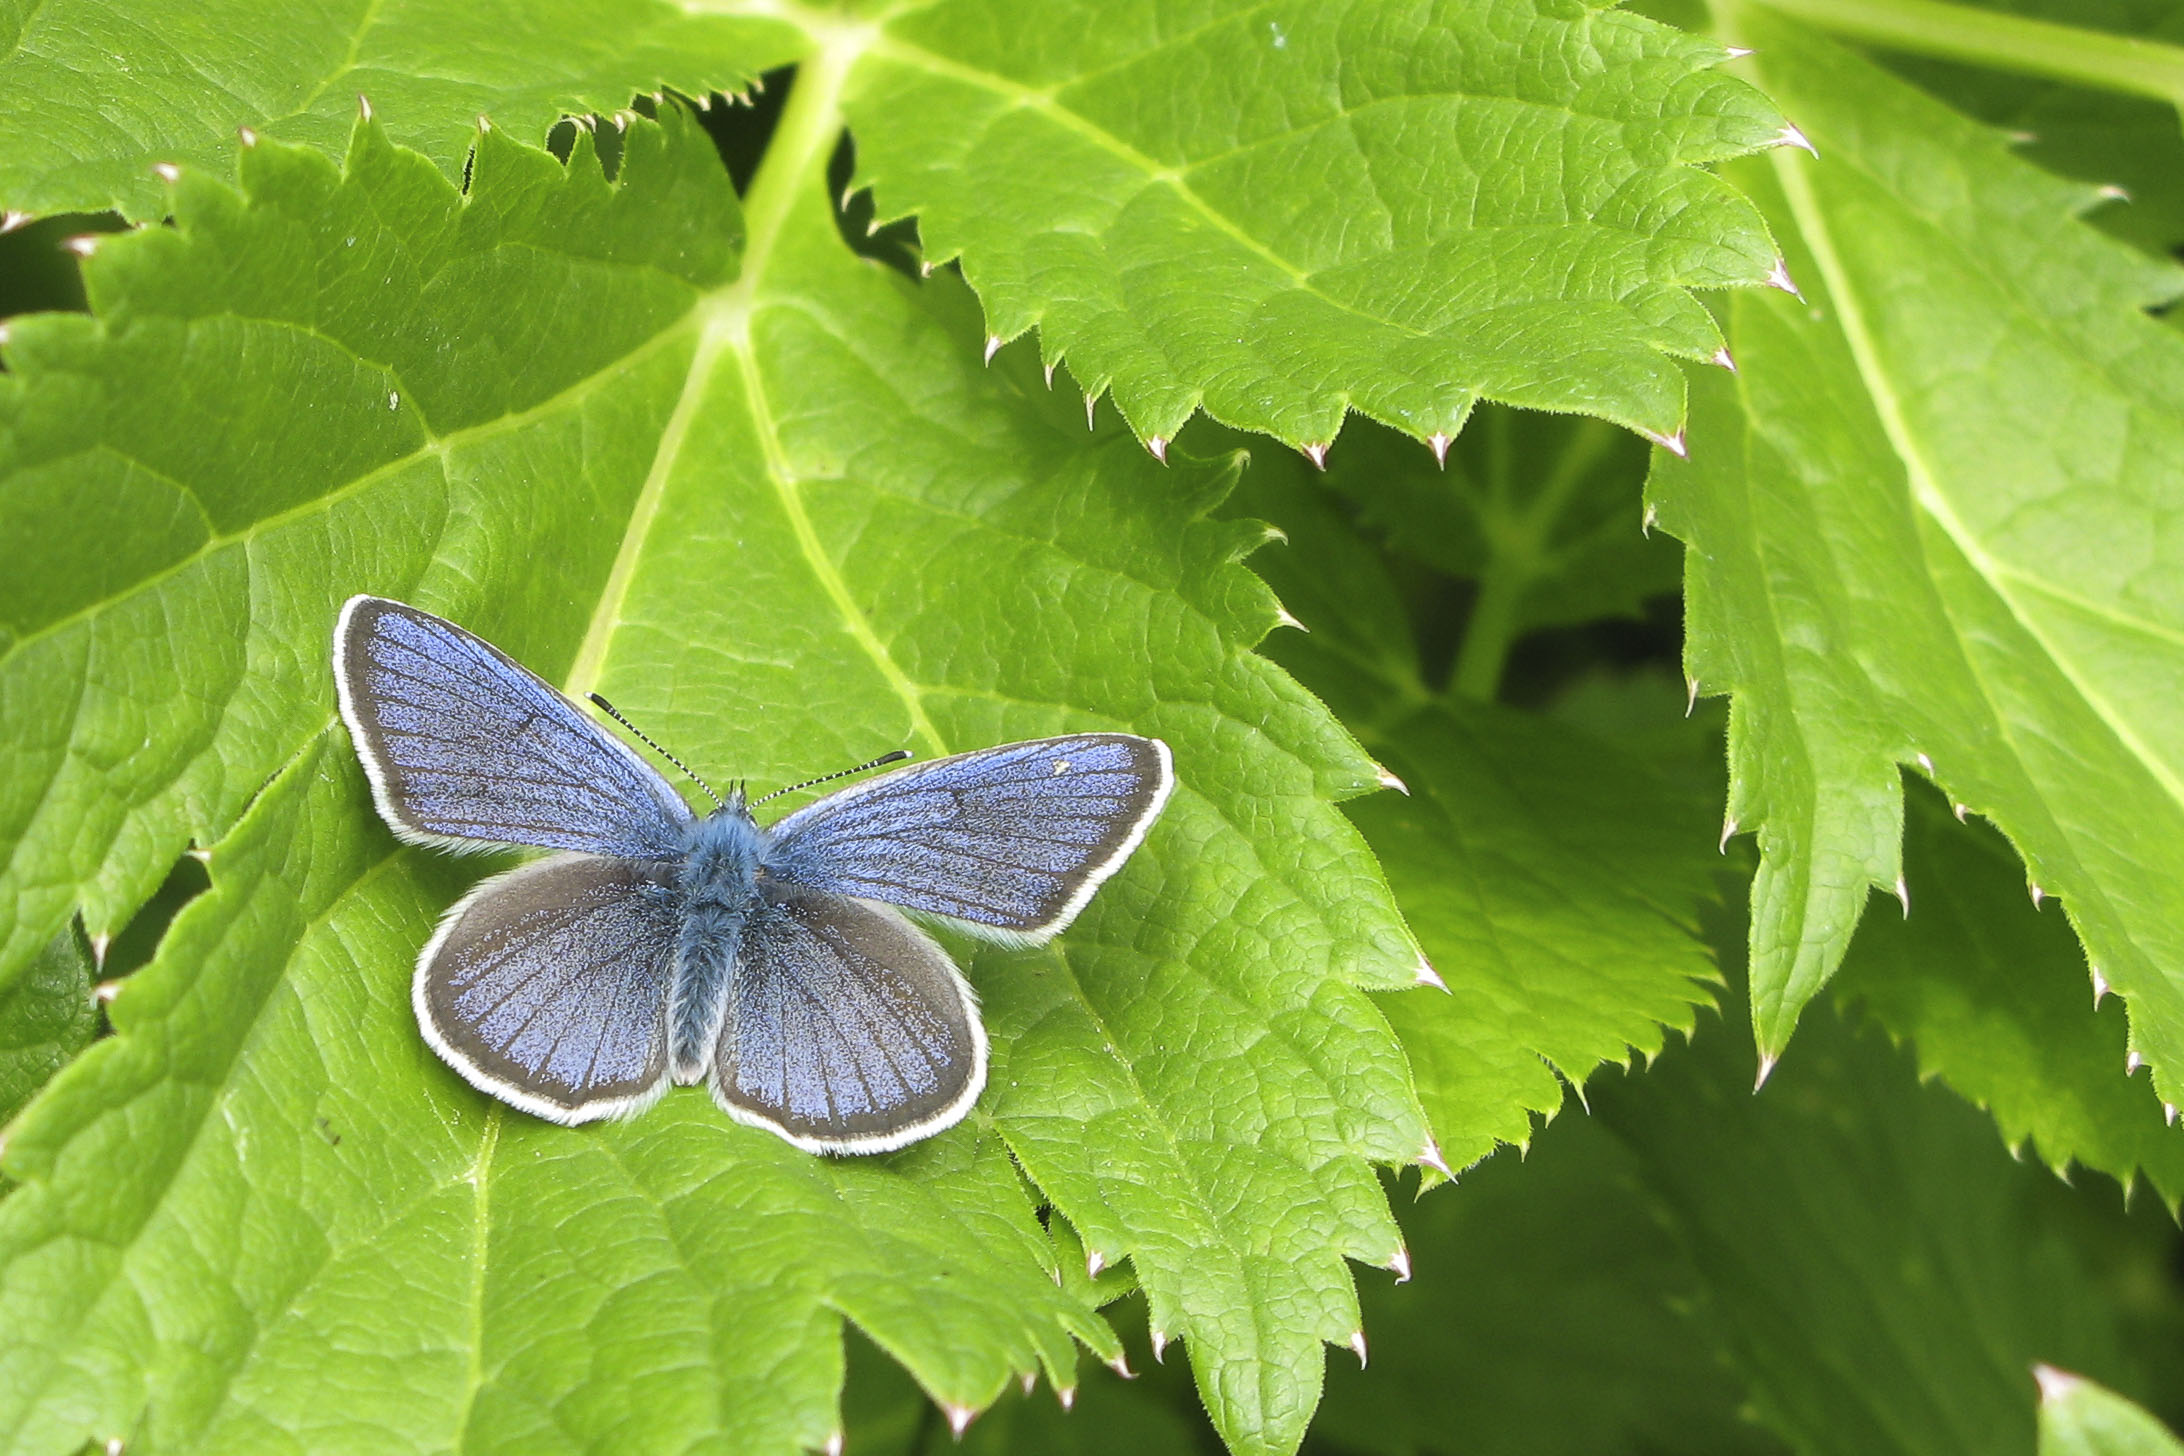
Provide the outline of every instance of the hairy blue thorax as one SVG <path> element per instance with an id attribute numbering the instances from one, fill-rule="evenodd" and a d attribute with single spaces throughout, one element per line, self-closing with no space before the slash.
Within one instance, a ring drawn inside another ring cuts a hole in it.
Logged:
<path id="1" fill-rule="evenodd" d="M 686 832 L 683 863 L 676 885 L 686 904 L 695 909 L 711 906 L 748 910 L 771 835 L 756 823 L 749 812 L 740 789 L 716 812 L 691 824 Z"/>

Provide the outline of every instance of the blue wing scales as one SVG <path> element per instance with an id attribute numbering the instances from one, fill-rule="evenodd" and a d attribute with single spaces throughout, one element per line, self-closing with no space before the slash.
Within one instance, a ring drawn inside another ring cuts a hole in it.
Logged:
<path id="1" fill-rule="evenodd" d="M 553 688 L 483 640 L 437 617 L 391 600 L 360 595 L 345 605 L 336 634 L 335 673 L 341 707 L 383 817 L 403 839 L 461 849 L 519 845 L 641 858 L 664 858 L 677 852 L 692 813 L 662 776 Z"/>
<path id="2" fill-rule="evenodd" d="M 836 793 L 785 818 L 772 829 L 772 858 L 782 876 L 808 886 L 946 918 L 977 934 L 1011 942 L 1038 943 L 1060 931 L 1136 847 L 1167 801 L 1173 782 L 1169 751 L 1159 740 L 1118 733 L 1089 733 L 1016 743 L 917 764 Z"/>
<path id="3" fill-rule="evenodd" d="M 681 914 L 657 867 L 631 861 L 562 854 L 485 881 L 449 911 L 420 958 L 412 987 L 416 1014 L 433 1048 L 472 1084 L 530 1113 L 568 1124 L 588 1121 L 642 1108 L 667 1086 L 667 1007 Z"/>
<path id="4" fill-rule="evenodd" d="M 900 915 L 886 908 L 794 886 L 775 885 L 744 931 L 741 956 L 727 984 L 728 1002 L 713 1060 L 711 1083 L 716 1100 L 732 1118 L 771 1130 L 809 1151 L 869 1153 L 898 1148 L 960 1121 L 984 1085 L 988 1048 L 971 990 L 944 952 Z"/>

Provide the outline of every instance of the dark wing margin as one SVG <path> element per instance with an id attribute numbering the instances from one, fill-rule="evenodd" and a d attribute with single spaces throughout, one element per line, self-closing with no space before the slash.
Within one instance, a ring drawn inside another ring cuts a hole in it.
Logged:
<path id="1" fill-rule="evenodd" d="M 519 845 L 639 858 L 660 858 L 677 852 L 691 812 L 670 785 L 640 757 L 556 690 L 487 642 L 436 616 L 392 600 L 358 595 L 344 606 L 335 634 L 333 663 L 340 708 L 384 819 L 403 840 L 459 850 Z"/>
<path id="2" fill-rule="evenodd" d="M 964 1118 L 982 1090 L 987 1072 L 987 1043 L 973 993 L 945 952 L 896 911 L 778 882 L 744 932 L 741 958 L 733 974 L 709 1081 L 717 1103 L 734 1120 L 769 1130 L 808 1152 L 863 1154 L 889 1151 L 940 1132 Z"/>
<path id="3" fill-rule="evenodd" d="M 420 957 L 413 982 L 413 1002 L 424 1037 L 437 1053 L 473 1086 L 526 1112 L 571 1125 L 634 1112 L 652 1103 L 668 1087 L 667 1011 L 680 922 L 671 894 L 649 864 L 560 854 L 485 880 L 449 910 Z"/>
<path id="4" fill-rule="evenodd" d="M 1118 733 L 1087 733 L 1010 744 L 916 764 L 839 792 L 797 811 L 773 827 L 774 853 L 781 874 L 801 884 L 945 918 L 974 934 L 1012 944 L 1038 944 L 1062 930 L 1137 847 L 1162 810 L 1175 783 L 1169 749 L 1157 739 Z"/>

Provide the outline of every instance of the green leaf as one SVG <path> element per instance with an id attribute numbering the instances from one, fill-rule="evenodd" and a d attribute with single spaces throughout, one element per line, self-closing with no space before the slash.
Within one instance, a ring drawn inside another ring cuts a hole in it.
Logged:
<path id="1" fill-rule="evenodd" d="M 1689 543 L 1687 664 L 1708 691 L 1732 693 L 1730 821 L 1761 835 L 1751 937 L 1755 1025 L 1764 1058 L 1779 1056 L 1800 1010 L 1838 966 L 1871 887 L 1893 888 L 1900 871 L 1902 764 L 1917 764 L 1955 800 L 1997 823 L 2025 859 L 2031 881 L 2062 901 L 2095 966 L 2130 1002 L 2133 1038 L 2168 1101 L 2184 1100 L 2184 725 L 2171 683 L 2184 667 L 2184 556 L 2157 523 L 2184 502 L 2184 341 L 2141 311 L 2184 291 L 2184 273 L 2104 237 L 2077 220 L 2098 192 L 2039 173 L 2009 155 L 2004 140 L 1792 23 L 1755 10 L 1746 18 L 1762 75 L 1822 151 L 1733 173 L 1777 223 L 1807 301 L 1736 298 L 1727 315 L 1740 374 L 1703 380 L 1695 392 L 1690 465 L 1657 462 L 1650 490 L 1663 525 Z"/>
<path id="2" fill-rule="evenodd" d="M 2048 1366 L 2037 1369 L 2041 1394 L 2039 1412 L 2039 1456 L 2184 1456 L 2184 1443 L 2141 1408 L 2088 1380 Z"/>
<path id="3" fill-rule="evenodd" d="M 632 96 L 672 87 L 688 95 L 740 90 L 759 73 L 797 57 L 800 37 L 780 20 L 700 13 L 657 0 L 618 5 L 610 26 L 593 7 L 565 0 L 490 0 L 458 6 L 268 7 L 250 0 L 216 0 L 180 7 L 157 0 L 0 0 L 0 139 L 0 205 L 24 213 L 114 210 L 134 219 L 158 218 L 169 209 L 155 164 L 226 175 L 232 170 L 242 128 L 341 154 L 365 96 L 395 141 L 423 152 L 451 177 L 461 177 L 481 113 L 523 138 L 536 139 L 562 114 L 607 114 L 629 107 Z"/>
<path id="4" fill-rule="evenodd" d="M 1185 1341 L 1209 1410 L 1236 1451 L 1292 1450 L 1316 1399 L 1323 1345 L 1357 1328 L 1347 1257 L 1387 1262 L 1399 1239 L 1372 1166 L 1409 1160 L 1426 1137 L 1401 1049 L 1360 987 L 1409 984 L 1417 952 L 1363 842 L 1328 801 L 1372 786 L 1373 764 L 1305 692 L 1250 650 L 1277 607 L 1238 560 L 1264 531 L 1203 518 L 1233 481 L 1227 465 L 1159 468 L 1119 431 L 1095 443 L 1029 369 L 980 370 L 971 302 L 957 283 L 917 286 L 842 250 L 823 193 L 840 73 L 821 65 L 800 79 L 751 194 L 749 266 L 738 278 L 736 205 L 707 140 L 676 110 L 632 127 L 618 182 L 605 184 L 583 138 L 568 168 L 493 131 L 482 137 L 466 199 L 424 160 L 361 128 L 343 176 L 309 152 L 263 142 L 244 159 L 244 196 L 186 174 L 175 229 L 120 238 L 90 263 L 94 318 L 20 320 L 4 387 L 17 500 L 68 538 L 20 598 L 0 681 L 10 740 L 43 746 L 9 782 L 23 903 L 52 918 L 77 899 L 118 914 L 189 835 L 211 845 L 212 883 L 117 1004 L 119 1036 L 80 1060 L 27 1116 L 7 1160 L 26 1185 L 0 1210 L 2 1431 L 22 1450 L 146 1432 L 160 1446 L 228 1449 L 242 1439 L 478 1450 L 619 1440 L 757 1451 L 823 1444 L 833 1427 L 845 1315 L 945 1403 L 983 1407 L 1017 1371 L 1070 1382 L 1071 1336 L 1107 1359 L 1118 1346 L 1075 1286 L 1062 1288 L 1011 1157 L 1107 1265 L 1128 1258 L 1160 1330 Z M 577 692 L 596 686 L 700 765 L 776 782 L 901 744 L 932 752 L 1083 726 L 1133 726 L 1172 743 L 1182 784 L 1159 829 L 1055 949 L 973 962 L 996 1050 L 989 1091 L 971 1122 L 889 1159 L 818 1161 L 722 1118 L 694 1088 L 630 1123 L 569 1130 L 503 1112 L 446 1072 L 416 1037 L 405 990 L 416 947 L 472 870 L 395 846 L 375 820 L 333 718 L 325 646 L 338 602 L 358 589 L 397 594 L 458 617 Z M 100 524 L 124 516 L 172 523 L 131 557 Z M 182 428 L 181 410 L 230 422 L 221 433 Z M 328 1399 L 332 1369 L 369 1397 Z"/>
<path id="5" fill-rule="evenodd" d="M 1855 940 L 1834 988 L 1841 999 L 1860 1003 L 1893 1035 L 1913 1047 L 1923 1076 L 1939 1076 L 1962 1095 L 1992 1112 L 2004 1137 L 2014 1148 L 2030 1143 L 2040 1160 L 2066 1176 L 2075 1161 L 2107 1173 L 2131 1187 L 2142 1172 L 2173 1214 L 2184 1197 L 2184 1137 L 2171 1128 L 2127 1059 L 2127 1023 L 2121 1006 L 2108 1000 L 2089 1017 L 2084 958 L 2063 915 L 2034 907 L 2024 889 L 2021 866 L 2001 836 L 1982 824 L 1956 824 L 1937 794 L 1914 792 L 1906 819 L 1905 876 L 1914 889 L 1914 914 L 1877 916 Z"/>
<path id="6" fill-rule="evenodd" d="M 1685 385 L 1674 358 L 1706 360 L 1721 346 L 1714 324 L 1687 290 L 1761 282 L 1776 251 L 1750 207 L 1700 167 L 1781 141 L 1782 119 L 1753 89 L 1713 72 L 1724 50 L 1615 8 L 1524 0 L 1456 0 L 1424 7 L 1138 9 L 947 0 L 890 14 L 856 71 L 850 103 L 861 181 L 874 184 L 882 219 L 915 215 L 930 260 L 959 259 L 1000 341 L 1038 327 L 1043 360 L 1063 361 L 1088 394 L 1109 393 L 1140 438 L 1164 443 L 1197 411 L 1300 447 L 1325 447 L 1352 409 L 1422 440 L 1454 437 L 1478 398 L 1592 414 L 1664 437 L 1681 428 Z"/>
<path id="7" fill-rule="evenodd" d="M 2070 1198 L 2044 1171 L 2014 1163 L 1997 1144 L 1985 1117 L 1940 1087 L 1919 1085 L 1909 1060 L 1876 1035 L 1857 1035 L 1825 1003 L 1808 1013 L 1799 1051 L 1754 1095 L 1750 1046 L 1727 1027 L 1704 1027 L 1688 1053 L 1666 1056 L 1646 1077 L 1595 1092 L 1595 1107 L 1640 1158 L 1643 1180 L 1691 1258 L 1707 1294 L 1695 1317 L 1747 1381 L 1758 1418 L 1805 1456 L 2023 1451 L 2033 1444 L 2030 1364 L 2049 1360 L 2135 1386 L 2130 1336 L 2108 1283 L 2161 1285 L 2174 1234 L 2165 1214 L 2136 1220 Z"/>
<path id="8" fill-rule="evenodd" d="M 1664 1026 L 1688 1031 L 1718 974 L 1701 928 L 1701 911 L 1717 902 L 1715 846 L 1704 807 L 1642 761 L 1583 731 L 1539 715 L 1429 692 L 1414 650 L 1405 662 L 1402 608 L 1384 567 L 1291 462 L 1255 470 L 1243 505 L 1282 525 L 1292 544 L 1254 559 L 1311 635 L 1278 637 L 1269 649 L 1336 708 L 1409 791 L 1360 801 L 1349 811 L 1372 845 L 1447 994 L 1428 989 L 1390 1000 L 1385 1009 L 1411 1057 L 1422 1098 L 1451 1165 L 1462 1168 L 1504 1142 L 1524 1145 L 1535 1113 L 1552 1114 L 1563 1102 L 1563 1082 L 1579 1087 L 1604 1063 L 1660 1051 Z"/>
<path id="9" fill-rule="evenodd" d="M 1696 1276 L 1677 1243 L 1652 1217 L 1637 1192 L 1635 1160 L 1593 1119 L 1571 1116 L 1542 1132 L 1521 1162 L 1505 1153 L 1466 1173 L 1458 1184 L 1421 1200 L 1403 1219 L 1419 1273 L 1415 1284 L 1396 1286 L 1370 1280 L 1363 1291 L 1371 1359 L 1362 1371 L 1336 1360 L 1315 1437 L 1345 1451 L 1462 1456 L 1595 1456 L 1602 1452 L 1770 1453 L 1780 1445 L 1738 1415 L 1743 1391 L 1681 1313 L 1697 1296 Z"/>
<path id="10" fill-rule="evenodd" d="M 7 1125 L 52 1074 L 90 1042 L 98 1027 L 99 1015 L 91 990 L 92 959 L 77 930 L 68 926 L 36 955 L 23 975 L 0 993 L 0 1131 Z"/>

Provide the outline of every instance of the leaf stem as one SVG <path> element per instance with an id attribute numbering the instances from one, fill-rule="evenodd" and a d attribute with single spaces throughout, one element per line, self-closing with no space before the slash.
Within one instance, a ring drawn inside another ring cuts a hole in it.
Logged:
<path id="1" fill-rule="evenodd" d="M 1755 0 L 1767 8 L 1793 16 L 1823 30 L 1892 49 L 1964 62 L 1992 69 L 2037 75 L 2092 88 L 2144 96 L 2171 103 L 2184 102 L 2184 48 L 2176 45 L 1933 0 Z"/>
<path id="2" fill-rule="evenodd" d="M 1517 632 L 1520 604 L 1535 582 L 1553 569 L 1552 535 L 1557 522 L 1577 486 L 1600 459 L 1613 438 L 1612 427 L 1594 419 L 1574 422 L 1550 473 L 1525 505 L 1516 504 L 1514 462 L 1509 433 L 1509 414 L 1498 411 L 1490 415 L 1486 499 L 1479 504 L 1479 521 L 1488 546 L 1488 559 L 1480 575 L 1480 588 L 1456 656 L 1449 691 L 1468 700 L 1491 701 L 1496 697 Z"/>

